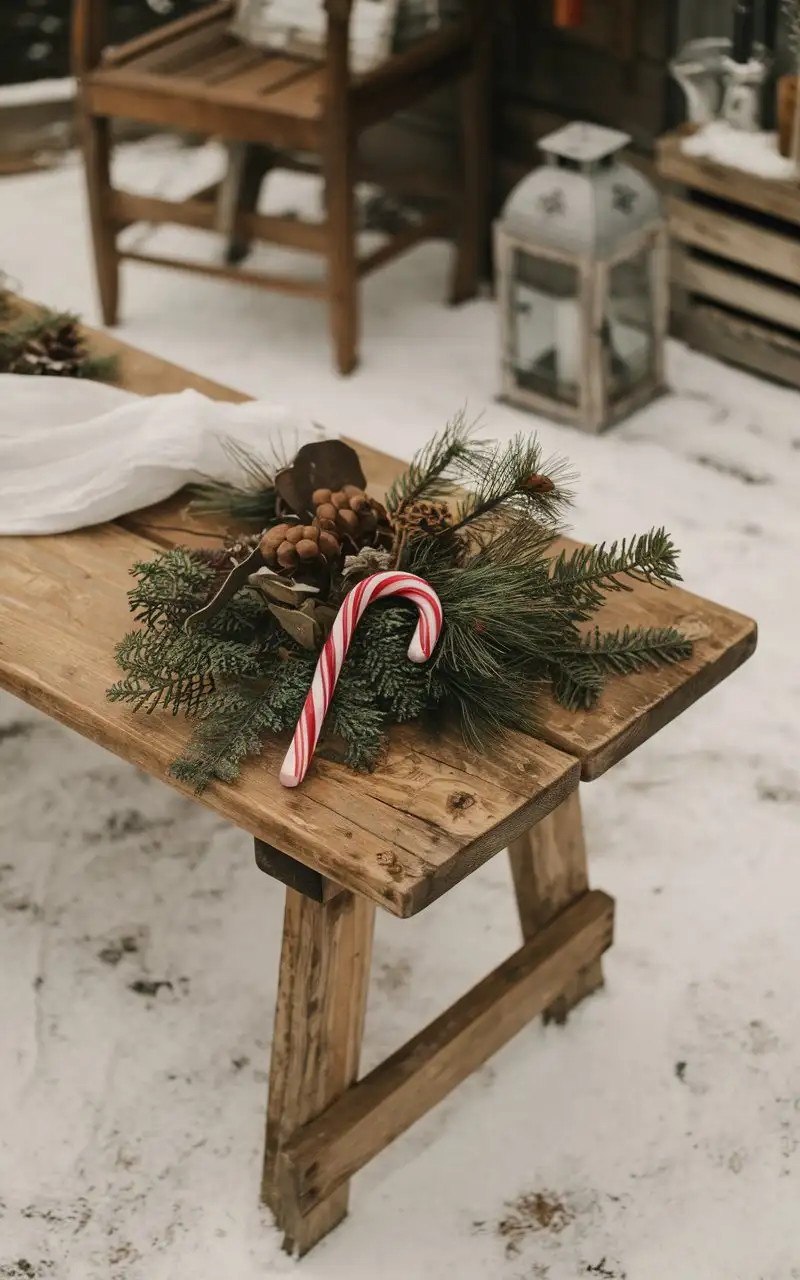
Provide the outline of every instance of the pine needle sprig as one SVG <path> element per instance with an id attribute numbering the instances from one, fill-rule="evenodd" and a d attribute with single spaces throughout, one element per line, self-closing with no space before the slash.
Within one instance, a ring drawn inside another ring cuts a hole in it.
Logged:
<path id="1" fill-rule="evenodd" d="M 599 608 L 608 592 L 633 590 L 633 582 L 645 582 L 661 586 L 668 586 L 681 580 L 677 567 L 677 551 L 667 532 L 662 527 L 638 537 L 596 546 L 583 546 L 570 553 L 562 552 L 552 566 L 551 589 L 556 599 L 560 599 L 576 620 L 584 620 Z"/>
<path id="2" fill-rule="evenodd" d="M 188 509 L 193 516 L 225 517 L 233 522 L 258 524 L 262 529 L 276 518 L 275 474 L 286 462 L 276 457 L 273 464 L 261 455 L 252 452 L 235 440 L 225 439 L 220 442 L 225 452 L 244 477 L 239 484 L 210 478 L 189 487 L 191 498 Z"/>
<path id="3" fill-rule="evenodd" d="M 157 628 L 164 625 L 180 627 L 188 616 L 202 605 L 209 596 L 216 577 L 214 571 L 204 564 L 185 548 L 177 547 L 161 553 L 149 561 L 136 561 L 130 570 L 137 583 L 128 593 L 129 605 L 135 621 L 143 623 L 146 628 Z"/>
<path id="4" fill-rule="evenodd" d="M 465 411 L 460 411 L 413 459 L 404 473 L 398 477 L 387 493 L 385 504 L 390 515 L 396 515 L 405 507 L 415 502 L 440 500 L 450 495 L 459 482 L 468 476 L 480 474 L 486 455 L 486 444 L 473 438 L 474 425 L 467 422 Z"/>
<path id="5" fill-rule="evenodd" d="M 683 661 L 691 656 L 692 644 L 675 628 L 625 628 L 616 632 L 603 632 L 596 627 L 571 647 L 550 650 L 548 660 L 555 698 L 570 710 L 590 709 L 598 700 L 610 675 L 626 676 L 642 670 L 647 666 L 654 668 Z"/>
<path id="6" fill-rule="evenodd" d="M 496 529 L 498 520 L 513 514 L 533 515 L 544 524 L 555 526 L 560 512 L 570 503 L 572 495 L 567 485 L 569 475 L 563 463 L 556 460 L 545 464 L 541 447 L 535 437 L 521 434 L 512 439 L 504 448 L 496 450 L 478 478 L 477 482 L 459 505 L 453 532 L 480 524 Z"/>

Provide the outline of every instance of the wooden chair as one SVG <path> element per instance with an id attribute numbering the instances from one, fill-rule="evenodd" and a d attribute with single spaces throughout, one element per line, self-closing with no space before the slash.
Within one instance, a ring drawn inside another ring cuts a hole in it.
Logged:
<path id="1" fill-rule="evenodd" d="M 351 0 L 325 0 L 328 19 L 325 61 L 316 62 L 255 50 L 230 35 L 233 0 L 225 0 L 116 48 L 105 48 L 105 0 L 74 0 L 73 62 L 79 80 L 84 156 L 96 270 L 104 324 L 117 323 L 120 260 L 130 260 L 212 274 L 293 294 L 328 299 L 336 361 L 341 374 L 349 374 L 358 363 L 358 280 L 426 238 L 455 236 L 457 247 L 450 301 L 457 303 L 475 295 L 485 232 L 488 179 L 489 80 L 491 15 L 488 0 L 465 0 L 465 16 L 365 74 L 351 74 L 348 63 Z M 179 203 L 112 189 L 110 178 L 110 123 L 114 116 L 279 150 L 317 154 L 325 184 L 325 222 L 311 223 L 240 209 L 234 213 L 235 230 L 242 236 L 323 255 L 327 261 L 326 279 L 319 283 L 201 262 L 178 260 L 118 247 L 118 233 L 133 222 L 174 223 L 214 231 L 216 226 L 215 189 L 207 189 Z M 463 186 L 457 198 L 361 258 L 357 250 L 354 195 L 356 142 L 361 132 L 456 79 L 463 85 Z"/>

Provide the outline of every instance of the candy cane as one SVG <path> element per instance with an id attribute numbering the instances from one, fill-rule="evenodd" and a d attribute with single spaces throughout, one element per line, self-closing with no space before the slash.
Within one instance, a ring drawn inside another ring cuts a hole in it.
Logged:
<path id="1" fill-rule="evenodd" d="M 401 571 L 388 571 L 374 574 L 361 581 L 345 598 L 323 648 L 306 701 L 280 772 L 280 782 L 287 787 L 295 787 L 303 781 L 316 746 L 354 630 L 366 608 L 376 599 L 391 596 L 401 596 L 416 603 L 420 617 L 408 650 L 408 657 L 412 662 L 421 663 L 429 660 L 440 635 L 443 616 L 441 602 L 431 586 L 418 576 Z"/>

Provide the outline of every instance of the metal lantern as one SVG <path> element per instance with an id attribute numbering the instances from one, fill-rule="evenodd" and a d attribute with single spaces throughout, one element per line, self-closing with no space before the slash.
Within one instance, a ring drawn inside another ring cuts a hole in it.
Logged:
<path id="1" fill-rule="evenodd" d="M 664 344 L 668 313 L 667 234 L 658 194 L 641 173 L 620 161 L 617 153 L 631 141 L 627 134 L 593 125 L 575 122 L 539 142 L 547 161 L 518 185 L 508 199 L 495 226 L 496 259 L 503 330 L 503 399 L 594 432 L 604 429 L 664 390 Z"/>

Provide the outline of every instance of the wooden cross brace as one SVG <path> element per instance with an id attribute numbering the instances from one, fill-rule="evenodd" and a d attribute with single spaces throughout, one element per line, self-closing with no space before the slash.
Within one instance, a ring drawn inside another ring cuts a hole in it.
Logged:
<path id="1" fill-rule="evenodd" d="M 288 1251 L 303 1255 L 346 1216 L 350 1178 L 454 1089 L 537 1015 L 563 1023 L 572 1007 L 602 984 L 600 956 L 612 943 L 614 902 L 605 893 L 589 890 L 578 791 L 512 845 L 509 852 L 524 941 L 520 949 L 398 1051 L 361 1079 L 357 1079 L 371 960 L 375 907 L 368 900 L 343 889 L 259 841 L 255 847 L 258 866 L 288 885 L 272 1054 L 262 1197 L 273 1212 Z"/>

